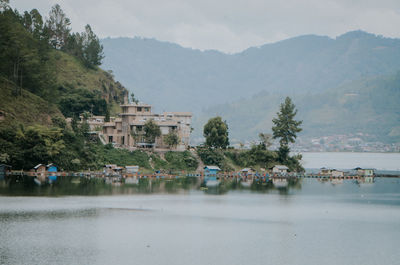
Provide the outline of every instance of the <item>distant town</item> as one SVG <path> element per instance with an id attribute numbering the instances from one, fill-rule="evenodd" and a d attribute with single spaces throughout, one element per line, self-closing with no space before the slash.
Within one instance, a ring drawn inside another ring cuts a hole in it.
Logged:
<path id="1" fill-rule="evenodd" d="M 384 143 L 380 141 L 370 140 L 374 138 L 374 136 L 362 133 L 356 133 L 354 134 L 336 134 L 327 136 L 315 137 L 303 137 L 301 136 L 296 139 L 296 143 L 291 146 L 291 150 L 294 152 L 383 152 L 400 152 L 400 143 Z M 246 141 L 241 148 L 248 149 L 255 143 L 250 141 Z M 278 142 L 275 142 L 270 146 L 271 150 L 276 150 L 280 147 Z M 240 148 L 240 144 L 233 144 L 236 148 Z"/>

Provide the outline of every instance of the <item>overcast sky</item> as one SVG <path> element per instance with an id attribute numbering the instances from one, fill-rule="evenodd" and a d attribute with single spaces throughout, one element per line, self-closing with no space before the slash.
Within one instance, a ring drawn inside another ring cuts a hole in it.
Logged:
<path id="1" fill-rule="evenodd" d="M 306 34 L 326 35 L 331 37 L 335 37 L 349 31 L 359 29 L 388 37 L 400 38 L 400 0 L 245 0 L 60 0 L 10 0 L 11 6 L 21 11 L 37 8 L 43 16 L 47 16 L 52 5 L 59 3 L 72 22 L 73 31 L 83 31 L 84 25 L 89 24 L 99 37 L 139 36 L 177 43 L 183 46 L 198 49 L 214 49 L 231 53 L 240 51 L 252 46 L 256 46 Z"/>

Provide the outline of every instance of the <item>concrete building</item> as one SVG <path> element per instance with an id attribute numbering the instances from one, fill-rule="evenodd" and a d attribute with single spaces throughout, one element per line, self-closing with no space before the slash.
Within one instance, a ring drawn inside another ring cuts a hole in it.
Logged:
<path id="1" fill-rule="evenodd" d="M 175 132 L 178 136 L 179 140 L 177 145 L 173 150 L 186 150 L 189 144 L 189 140 L 191 131 L 191 122 L 192 114 L 188 112 L 165 112 L 161 114 L 156 114 L 152 113 L 152 107 L 153 106 L 141 103 L 133 103 L 121 105 L 122 111 L 119 115 L 119 117 L 103 124 L 102 136 L 106 143 L 110 143 L 123 148 L 148 147 L 163 148 L 168 148 L 168 146 L 165 142 L 165 137 L 171 132 Z M 145 140 L 144 127 L 145 123 L 150 120 L 153 120 L 160 128 L 161 132 L 161 136 L 156 138 L 155 144 L 147 143 Z"/>

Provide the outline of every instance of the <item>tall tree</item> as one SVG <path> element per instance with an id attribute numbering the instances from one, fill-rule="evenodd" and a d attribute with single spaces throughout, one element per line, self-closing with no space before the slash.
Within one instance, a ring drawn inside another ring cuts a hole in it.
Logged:
<path id="1" fill-rule="evenodd" d="M 297 113 L 297 110 L 289 97 L 286 97 L 285 102 L 280 105 L 280 110 L 277 114 L 278 117 L 273 119 L 274 126 L 272 128 L 273 134 L 273 138 L 275 139 L 279 138 L 280 145 L 279 154 L 286 157 L 279 157 L 282 161 L 286 160 L 290 150 L 288 145 L 290 143 L 294 143 L 298 133 L 302 131 L 300 127 L 303 121 L 297 121 L 294 119 Z"/>
<path id="2" fill-rule="evenodd" d="M 179 142 L 179 138 L 178 134 L 174 131 L 171 131 L 167 134 L 169 135 L 166 135 L 165 139 L 165 143 L 171 148 L 177 146 Z"/>
<path id="3" fill-rule="evenodd" d="M 49 41 L 52 46 L 57 49 L 63 49 L 66 44 L 69 34 L 71 30 L 70 25 L 71 24 L 70 20 L 66 15 L 61 8 L 59 4 L 54 5 L 49 13 L 49 18 L 47 19 L 45 27 L 49 35 Z"/>
<path id="4" fill-rule="evenodd" d="M 158 125 L 152 120 L 148 120 L 144 125 L 144 129 L 146 141 L 149 143 L 155 143 L 156 138 L 160 136 L 161 136 L 161 131 L 159 125 Z"/>
<path id="5" fill-rule="evenodd" d="M 267 150 L 272 144 L 272 135 L 268 133 L 259 133 L 260 143 L 264 150 Z"/>
<path id="6" fill-rule="evenodd" d="M 214 148 L 220 148 L 224 149 L 229 146 L 228 127 L 226 121 L 222 121 L 222 118 L 218 116 L 210 119 L 209 120 L 205 125 L 203 131 L 203 135 L 206 139 L 206 143 L 205 141 L 206 146 Z"/>
<path id="7" fill-rule="evenodd" d="M 100 43 L 99 39 L 98 38 L 92 30 L 89 24 L 85 26 L 85 31 L 81 35 L 82 38 L 83 54 L 84 63 L 88 66 L 91 67 L 100 65 L 103 58 L 104 58 L 103 51 L 103 47 Z"/>

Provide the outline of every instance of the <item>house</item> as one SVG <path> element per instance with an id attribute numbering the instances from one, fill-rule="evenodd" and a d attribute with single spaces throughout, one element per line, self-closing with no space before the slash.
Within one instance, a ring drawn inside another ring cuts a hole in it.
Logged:
<path id="1" fill-rule="evenodd" d="M 335 170 L 332 170 L 331 176 L 334 177 L 344 177 L 344 171 L 342 171 L 334 169 Z"/>
<path id="2" fill-rule="evenodd" d="M 320 174 L 324 176 L 330 176 L 332 175 L 332 171 L 335 169 L 327 168 L 324 167 L 320 169 Z"/>
<path id="3" fill-rule="evenodd" d="M 134 174 L 139 172 L 139 166 L 125 166 L 125 170 L 127 174 Z"/>
<path id="4" fill-rule="evenodd" d="M 287 173 L 289 168 L 287 166 L 283 165 L 276 165 L 272 168 L 272 172 L 276 174 L 285 174 Z"/>
<path id="5" fill-rule="evenodd" d="M 46 165 L 42 164 L 37 164 L 32 170 L 31 168 L 31 172 L 34 172 L 34 174 L 39 181 L 45 181 L 46 177 Z"/>
<path id="6" fill-rule="evenodd" d="M 344 175 L 344 171 L 336 170 L 337 169 L 325 168 L 321 168 L 320 173 L 320 174 L 324 176 L 339 177 L 343 177 Z"/>
<path id="7" fill-rule="evenodd" d="M 7 173 L 11 171 L 11 166 L 4 164 L 0 164 L 0 181 L 5 179 Z"/>
<path id="8" fill-rule="evenodd" d="M 204 169 L 204 176 L 207 177 L 216 177 L 219 171 L 221 171 L 221 169 L 217 166 L 205 166 Z"/>
<path id="9" fill-rule="evenodd" d="M 103 169 L 103 173 L 108 176 L 112 176 L 119 175 L 117 176 L 121 175 L 123 167 L 119 167 L 115 164 L 107 164 L 109 165 L 105 165 Z"/>
<path id="10" fill-rule="evenodd" d="M 46 166 L 47 172 L 49 172 L 49 180 L 50 182 L 58 180 L 57 179 L 56 171 L 57 173 L 58 171 L 58 170 L 57 166 L 51 163 Z"/>
<path id="11" fill-rule="evenodd" d="M 178 135 L 179 141 L 175 148 L 173 149 L 182 151 L 187 149 L 189 145 L 189 141 L 191 130 L 191 122 L 192 114 L 188 112 L 165 112 L 161 114 L 152 113 L 152 106 L 144 103 L 132 103 L 121 105 L 122 113 L 119 114 L 119 118 L 111 119 L 110 122 L 103 123 L 102 135 L 104 136 L 106 143 L 113 143 L 113 144 L 123 148 L 144 148 L 149 147 L 162 148 L 166 149 L 169 148 L 165 140 L 166 136 L 172 132 Z M 153 120 L 160 128 L 161 136 L 156 138 L 155 143 L 148 143 L 145 138 L 144 126 L 148 120 Z"/>
<path id="12" fill-rule="evenodd" d="M 252 168 L 244 168 L 240 170 L 240 174 L 243 176 L 253 175 L 255 172 Z"/>
<path id="13" fill-rule="evenodd" d="M 375 170 L 373 169 L 363 169 L 359 167 L 357 168 L 355 168 L 356 173 L 358 176 L 365 177 L 369 177 L 374 176 L 375 172 Z"/>

